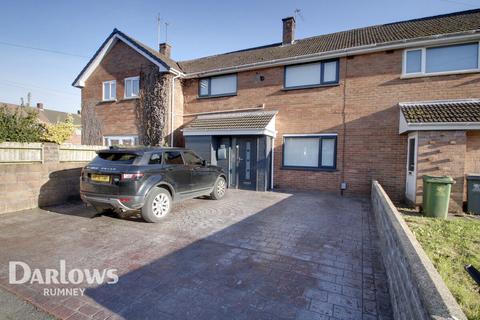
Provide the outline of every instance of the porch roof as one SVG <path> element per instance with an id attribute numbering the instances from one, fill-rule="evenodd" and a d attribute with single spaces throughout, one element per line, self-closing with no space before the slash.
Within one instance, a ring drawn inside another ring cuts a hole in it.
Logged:
<path id="1" fill-rule="evenodd" d="M 278 111 L 263 111 L 238 112 L 232 113 L 222 113 L 203 115 L 198 116 L 183 129 L 184 135 L 231 135 L 238 134 L 242 135 L 251 134 L 263 134 L 273 136 L 275 135 L 275 116 Z"/>
<path id="2" fill-rule="evenodd" d="M 400 109 L 400 134 L 407 131 L 424 130 L 457 130 L 480 129 L 480 99 L 464 99 L 460 100 L 425 101 L 417 102 L 405 102 L 399 103 Z"/>

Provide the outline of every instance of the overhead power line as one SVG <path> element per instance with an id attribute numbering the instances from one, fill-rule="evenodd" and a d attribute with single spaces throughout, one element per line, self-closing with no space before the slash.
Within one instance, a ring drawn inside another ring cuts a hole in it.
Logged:
<path id="1" fill-rule="evenodd" d="M 51 53 L 68 56 L 77 57 L 81 58 L 88 59 L 89 57 L 77 54 L 54 50 L 42 48 L 34 47 L 18 44 L 1 41 L 0 40 L 0 45 L 3 45 L 7 46 L 20 48 L 33 50 Z"/>
<path id="2" fill-rule="evenodd" d="M 62 91 L 50 88 L 24 83 L 0 79 L 0 85 L 22 88 L 22 89 L 31 90 L 36 89 L 40 91 L 47 92 L 54 94 L 61 95 L 66 95 L 73 96 L 77 97 L 79 95 L 74 93 Z"/>

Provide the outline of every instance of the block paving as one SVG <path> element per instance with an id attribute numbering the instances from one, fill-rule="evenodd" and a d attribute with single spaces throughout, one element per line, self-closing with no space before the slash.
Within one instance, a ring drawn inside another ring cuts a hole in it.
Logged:
<path id="1" fill-rule="evenodd" d="M 0 286 L 12 292 L 60 319 L 350 319 L 393 319 L 385 271 L 377 243 L 376 231 L 368 199 L 346 198 L 326 193 L 255 192 L 230 190 L 223 200 L 193 199 L 176 205 L 169 219 L 159 224 L 147 224 L 137 216 L 125 221 L 109 215 L 96 215 L 93 210 L 78 203 L 4 214 L 0 222 Z M 89 269 L 117 268 L 120 282 L 113 284 L 89 285 L 85 283 L 78 285 L 8 284 L 8 262 L 13 260 L 26 262 L 33 268 L 59 268 L 59 259 L 67 260 L 67 271 L 73 268 Z M 57 297 L 43 296 L 43 288 L 85 288 L 84 296 Z"/>

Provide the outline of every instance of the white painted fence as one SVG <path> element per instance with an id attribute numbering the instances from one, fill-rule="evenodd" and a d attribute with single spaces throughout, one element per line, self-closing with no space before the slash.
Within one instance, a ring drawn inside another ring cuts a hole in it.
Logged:
<path id="1" fill-rule="evenodd" d="M 25 143 L 9 142 L 5 142 L 0 144 L 0 163 L 22 163 L 43 162 L 43 143 Z"/>
<path id="2" fill-rule="evenodd" d="M 59 146 L 59 162 L 87 162 L 92 160 L 96 155 L 96 150 L 103 149 L 106 147 L 102 146 L 78 145 L 70 144 L 63 144 Z"/>
<path id="3" fill-rule="evenodd" d="M 11 163 L 43 163 L 45 160 L 44 147 L 46 146 L 42 143 L 29 143 L 5 142 L 0 144 L 0 164 Z M 93 159 L 96 155 L 95 151 L 104 148 L 104 146 L 76 145 L 72 144 L 61 144 L 63 145 L 48 144 L 49 149 L 57 147 L 58 149 L 58 162 L 87 162 Z"/>

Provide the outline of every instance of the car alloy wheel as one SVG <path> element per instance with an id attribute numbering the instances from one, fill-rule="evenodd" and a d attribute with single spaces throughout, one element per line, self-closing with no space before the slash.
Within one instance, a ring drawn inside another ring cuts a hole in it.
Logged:
<path id="1" fill-rule="evenodd" d="M 152 211 L 154 215 L 158 217 L 162 217 L 166 215 L 168 213 L 170 206 L 170 201 L 167 195 L 160 193 L 153 199 L 152 206 Z"/>
<path id="2" fill-rule="evenodd" d="M 226 183 L 224 179 L 219 179 L 218 183 L 217 184 L 217 193 L 219 197 L 223 197 L 223 196 L 225 193 L 226 187 Z"/>

